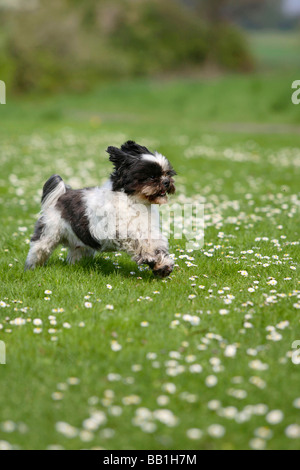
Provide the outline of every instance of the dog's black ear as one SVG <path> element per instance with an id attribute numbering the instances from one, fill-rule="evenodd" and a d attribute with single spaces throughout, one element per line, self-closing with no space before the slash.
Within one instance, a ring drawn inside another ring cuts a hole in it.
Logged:
<path id="1" fill-rule="evenodd" d="M 141 147 L 130 141 L 125 144 L 121 146 L 121 149 L 111 146 L 107 147 L 107 152 L 110 156 L 109 159 L 114 165 L 116 169 L 120 168 L 122 166 L 131 165 L 137 162 L 140 158 L 143 153 L 150 153 L 145 147 Z"/>
<path id="2" fill-rule="evenodd" d="M 121 150 L 133 156 L 139 157 L 140 156 L 144 154 L 149 154 L 153 155 L 153 153 L 149 151 L 146 147 L 140 145 L 133 141 L 128 141 L 121 146 Z"/>
<path id="3" fill-rule="evenodd" d="M 116 168 L 120 166 L 125 163 L 125 161 L 131 157 L 117 147 L 109 146 L 106 151 L 109 155 L 109 160 L 113 163 Z"/>

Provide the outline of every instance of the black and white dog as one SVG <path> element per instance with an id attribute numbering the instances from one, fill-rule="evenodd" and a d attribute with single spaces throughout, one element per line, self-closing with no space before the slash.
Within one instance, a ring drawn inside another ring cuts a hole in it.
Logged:
<path id="1" fill-rule="evenodd" d="M 73 264 L 84 256 L 93 256 L 96 251 L 126 251 L 139 265 L 145 263 L 160 277 L 167 277 L 173 271 L 174 261 L 169 255 L 167 239 L 161 234 L 157 204 L 165 204 L 168 200 L 167 195 L 175 193 L 174 178 L 175 172 L 167 158 L 156 152 L 152 153 L 145 147 L 139 145 L 132 141 L 127 141 L 121 148 L 109 147 L 107 151 L 114 166 L 110 179 L 104 186 L 75 190 L 66 185 L 60 176 L 54 175 L 45 184 L 43 190 L 41 215 L 36 225 L 34 234 L 31 240 L 30 249 L 26 262 L 25 269 L 33 269 L 38 265 L 43 265 L 57 246 L 63 244 L 69 247 L 68 262 Z"/>

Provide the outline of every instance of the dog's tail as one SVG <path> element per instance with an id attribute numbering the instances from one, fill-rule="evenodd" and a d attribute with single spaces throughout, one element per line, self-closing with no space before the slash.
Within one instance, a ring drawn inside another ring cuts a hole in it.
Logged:
<path id="1" fill-rule="evenodd" d="M 42 207 L 42 212 L 50 207 L 55 205 L 60 196 L 67 192 L 67 187 L 62 179 L 59 175 L 52 175 L 46 182 L 43 188 L 43 192 L 41 201 Z"/>

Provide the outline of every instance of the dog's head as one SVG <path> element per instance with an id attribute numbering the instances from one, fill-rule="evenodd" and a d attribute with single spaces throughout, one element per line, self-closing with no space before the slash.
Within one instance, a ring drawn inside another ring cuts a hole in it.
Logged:
<path id="1" fill-rule="evenodd" d="M 128 141 L 119 148 L 113 147 L 108 147 L 107 151 L 110 155 L 109 159 L 114 165 L 114 171 L 111 175 L 111 179 L 114 191 L 123 191 L 127 194 L 136 196 L 143 200 L 153 204 L 165 204 L 168 200 L 168 194 L 175 194 L 174 177 L 176 173 L 167 158 L 157 152 L 153 153 L 149 151 L 146 147 L 141 146 L 132 141 Z"/>

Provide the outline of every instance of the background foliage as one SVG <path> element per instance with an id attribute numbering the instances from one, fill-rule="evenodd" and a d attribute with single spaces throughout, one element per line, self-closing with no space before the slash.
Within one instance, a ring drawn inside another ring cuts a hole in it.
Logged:
<path id="1" fill-rule="evenodd" d="M 208 11 L 191 8 L 184 4 L 173 0 L 121 0 L 89 0 L 82 2 L 75 0 L 39 0 L 38 2 L 20 3 L 19 9 L 2 8 L 0 19 L 0 70 L 1 78 L 8 83 L 13 90 L 24 92 L 31 90 L 50 91 L 57 91 L 68 88 L 79 90 L 90 88 L 99 80 L 159 74 L 165 72 L 196 69 L 208 63 L 232 70 L 247 70 L 252 67 L 252 61 L 245 40 L 237 28 L 228 23 L 220 22 L 218 17 L 211 17 Z"/>
<path id="2" fill-rule="evenodd" d="M 300 0 L 137 0 L 59 0 L 0 0 L 0 78 L 7 83 L 7 104 L 0 107 L 0 208 L 2 227 L 0 234 L 0 340 L 6 343 L 7 364 L 0 367 L 0 449 L 300 449 L 299 366 L 291 362 L 293 342 L 299 340 L 299 235 L 300 107 L 291 103 L 291 83 L 300 76 L 299 31 L 290 31 L 300 19 L 282 16 L 282 3 L 300 5 Z M 110 145 L 118 145 L 130 138 L 168 155 L 176 171 L 177 199 L 181 202 L 205 202 L 205 245 L 201 250 L 187 251 L 184 240 L 170 239 L 170 246 L 177 265 L 171 278 L 160 281 L 143 267 L 138 267 L 123 253 L 98 254 L 94 260 L 67 266 L 65 249 L 59 247 L 46 266 L 25 274 L 23 268 L 30 238 L 39 210 L 43 182 L 58 171 L 67 183 L 76 188 L 104 183 L 111 169 L 105 149 Z"/>

